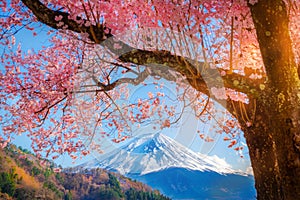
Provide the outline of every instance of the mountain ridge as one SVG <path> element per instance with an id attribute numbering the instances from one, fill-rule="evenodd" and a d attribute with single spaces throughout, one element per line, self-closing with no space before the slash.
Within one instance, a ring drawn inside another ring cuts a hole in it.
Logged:
<path id="1" fill-rule="evenodd" d="M 3 149 L 0 149 L 0 199 L 13 200 L 28 200 L 38 199 L 57 200 L 61 199 L 68 200 L 88 200 L 105 199 L 109 200 L 122 199 L 136 199 L 169 200 L 169 198 L 162 195 L 156 190 L 140 182 L 134 181 L 117 173 L 109 172 L 106 170 L 97 168 L 88 170 L 80 171 L 80 173 L 76 173 L 75 169 L 69 168 L 63 169 L 51 161 L 37 157 L 32 153 L 26 149 L 10 144 Z"/>
<path id="2" fill-rule="evenodd" d="M 134 138 L 126 144 L 121 147 L 101 156 L 100 158 L 96 158 L 81 165 L 79 167 L 88 168 L 93 168 L 98 167 L 116 171 L 122 174 L 135 173 L 143 175 L 149 173 L 173 167 L 178 167 L 202 171 L 214 171 L 221 174 L 233 174 L 248 175 L 240 171 L 233 170 L 230 165 L 224 162 L 219 162 L 217 158 L 213 156 L 209 156 L 194 152 L 171 138 L 163 134 L 157 133 L 155 134 L 146 134 L 140 135 Z"/>
<path id="3" fill-rule="evenodd" d="M 202 171 L 180 168 L 169 168 L 163 170 L 142 175 L 128 174 L 128 177 L 137 180 L 146 184 L 158 190 L 163 194 L 169 197 L 174 200 L 178 199 L 182 199 L 184 200 L 189 199 L 194 200 L 199 199 L 232 200 L 256 200 L 256 191 L 254 187 L 254 178 L 251 176 L 243 176 L 236 174 L 228 174 L 224 175 L 214 172 L 208 171 L 200 172 Z"/>
<path id="4" fill-rule="evenodd" d="M 256 193 L 254 186 L 254 178 L 248 174 L 233 170 L 225 161 L 213 156 L 207 156 L 194 152 L 171 138 L 161 134 L 144 134 L 136 137 L 123 146 L 104 155 L 100 158 L 81 165 L 82 168 L 93 168 L 97 167 L 104 168 L 111 171 L 115 171 L 133 179 L 144 183 L 158 190 L 163 194 L 174 199 L 234 199 L 238 200 L 255 199 Z"/>

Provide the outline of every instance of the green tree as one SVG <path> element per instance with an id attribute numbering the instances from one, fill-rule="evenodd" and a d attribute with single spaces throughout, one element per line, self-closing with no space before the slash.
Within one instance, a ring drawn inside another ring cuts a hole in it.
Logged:
<path id="1" fill-rule="evenodd" d="M 17 188 L 15 194 L 14 193 L 14 198 L 16 198 L 18 200 L 31 200 L 35 199 L 36 192 L 33 190 L 28 189 L 20 187 L 21 188 Z"/>
<path id="2" fill-rule="evenodd" d="M 42 173 L 42 172 L 38 167 L 34 166 L 31 170 L 32 175 L 35 176 L 36 176 Z"/>
<path id="3" fill-rule="evenodd" d="M 16 186 L 16 174 L 12 173 L 2 172 L 0 174 L 0 188 L 2 193 L 6 193 L 11 196 L 13 196 L 15 194 Z"/>
<path id="4" fill-rule="evenodd" d="M 47 168 L 46 170 L 45 168 L 43 175 L 44 175 L 47 180 L 51 175 L 53 173 L 51 169 Z"/>
<path id="5" fill-rule="evenodd" d="M 119 200 L 121 199 L 123 195 L 121 194 L 120 193 L 120 192 L 115 190 L 112 188 L 108 188 L 103 190 L 102 191 L 101 189 L 97 195 L 97 198 L 102 198 L 104 200 Z"/>
<path id="6" fill-rule="evenodd" d="M 109 193 L 113 192 L 114 196 L 116 193 L 120 199 L 122 197 L 124 196 L 122 190 L 121 185 L 120 187 L 120 183 L 116 176 L 113 175 L 109 173 L 108 175 L 109 177 L 108 186 L 110 190 L 109 189 Z"/>
<path id="7" fill-rule="evenodd" d="M 66 193 L 64 197 L 64 200 L 72 200 L 73 198 L 72 197 L 72 193 L 70 191 Z"/>
<path id="8" fill-rule="evenodd" d="M 164 196 L 159 194 L 154 194 L 156 193 L 152 192 L 139 191 L 133 188 L 131 188 L 125 192 L 125 195 L 126 199 L 131 200 L 136 200 L 134 199 L 143 200 L 169 200 L 169 198 L 165 197 Z"/>

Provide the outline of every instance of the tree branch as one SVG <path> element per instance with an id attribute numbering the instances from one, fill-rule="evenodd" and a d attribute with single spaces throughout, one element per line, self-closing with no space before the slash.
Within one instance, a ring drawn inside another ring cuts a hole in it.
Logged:
<path id="1" fill-rule="evenodd" d="M 97 86 L 101 88 L 100 90 L 96 90 L 96 92 L 100 92 L 102 91 L 106 92 L 111 90 L 122 84 L 127 83 L 134 85 L 137 85 L 143 82 L 150 74 L 147 70 L 142 71 L 144 72 L 139 73 L 139 75 L 135 78 L 121 78 L 109 84 L 106 84 L 106 85 L 102 83 L 94 76 L 92 76 L 93 81 L 97 84 Z"/>
<path id="2" fill-rule="evenodd" d="M 192 61 L 188 59 L 181 56 L 173 55 L 168 51 L 161 50 L 151 51 L 135 49 L 122 55 L 119 57 L 120 61 L 134 63 L 140 65 L 159 64 L 163 67 L 167 67 L 178 72 L 182 75 L 185 76 L 190 85 L 199 91 L 209 96 L 209 87 L 224 87 L 233 89 L 239 92 L 245 93 L 250 97 L 255 97 L 263 87 L 264 81 L 265 83 L 265 78 L 261 79 L 251 79 L 245 76 L 235 73 L 226 73 L 228 71 L 221 69 L 213 69 L 209 66 L 202 62 Z M 225 77 L 220 75 L 223 70 L 225 73 Z"/>
<path id="3" fill-rule="evenodd" d="M 220 87 L 224 86 L 246 94 L 250 97 L 258 96 L 266 79 L 254 80 L 236 73 L 226 73 L 226 75 L 221 77 L 220 73 L 226 70 L 220 69 L 212 69 L 206 64 L 202 62 L 193 61 L 178 55 L 172 55 L 171 52 L 163 50 L 158 50 L 152 51 L 137 49 L 130 46 L 121 41 L 113 40 L 112 39 L 106 40 L 106 39 L 114 36 L 110 32 L 106 33 L 109 28 L 99 24 L 87 26 L 83 25 L 87 20 L 80 17 L 76 17 L 76 21 L 70 18 L 68 13 L 60 11 L 54 11 L 48 8 L 38 0 L 21 0 L 33 13 L 39 21 L 53 28 L 58 30 L 63 28 L 58 26 L 58 21 L 55 20 L 55 17 L 62 16 L 61 21 L 66 25 L 66 29 L 79 33 L 88 33 L 90 40 L 96 43 L 106 47 L 113 53 L 119 55 L 119 60 L 140 65 L 144 65 L 148 67 L 154 65 L 159 65 L 159 67 L 153 68 L 152 72 L 148 74 L 146 70 L 139 75 L 137 79 L 126 78 L 122 78 L 110 84 L 106 85 L 102 84 L 98 80 L 97 84 L 101 89 L 98 91 L 108 91 L 123 83 L 137 84 L 143 81 L 149 75 L 157 75 L 168 80 L 177 81 L 174 77 L 167 75 L 169 69 L 176 71 L 183 75 L 191 86 L 197 90 L 209 96 L 210 96 L 210 87 Z M 83 23 L 79 24 L 80 19 Z M 118 49 L 114 47 L 118 45 Z"/>
<path id="4" fill-rule="evenodd" d="M 89 39 L 90 39 L 96 43 L 99 43 L 112 36 L 110 33 L 105 33 L 106 27 L 101 24 L 86 26 L 85 25 L 87 21 L 78 16 L 76 17 L 76 21 L 70 18 L 70 14 L 65 12 L 59 11 L 54 11 L 50 9 L 43 4 L 38 0 L 22 0 L 23 3 L 30 9 L 37 19 L 39 21 L 55 29 L 59 30 L 60 29 L 64 29 L 61 27 L 65 26 L 66 29 L 73 31 L 77 33 L 88 33 L 89 35 Z M 63 18 L 59 21 L 55 20 L 55 18 L 61 16 Z M 59 22 L 63 22 L 65 24 L 62 26 L 58 26 Z M 82 23 L 77 23 L 82 20 Z"/>

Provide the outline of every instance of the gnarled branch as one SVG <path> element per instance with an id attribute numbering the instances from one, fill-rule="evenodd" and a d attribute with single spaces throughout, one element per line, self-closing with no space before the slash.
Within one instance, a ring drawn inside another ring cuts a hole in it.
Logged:
<path id="1" fill-rule="evenodd" d="M 110 32 L 106 33 L 105 29 L 110 29 L 100 24 L 87 26 L 78 23 L 74 20 L 70 18 L 68 13 L 60 11 L 55 11 L 48 8 L 38 0 L 21 0 L 33 13 L 39 21 L 57 30 L 61 29 L 55 19 L 58 16 L 62 16 L 61 20 L 64 24 L 66 29 L 79 33 L 86 33 L 89 35 L 89 39 L 97 44 L 100 44 L 106 47 L 113 53 L 119 55 L 119 60 L 139 65 L 149 66 L 158 64 L 161 66 L 155 70 L 159 72 L 146 75 L 157 75 L 164 67 L 178 72 L 186 78 L 189 84 L 197 90 L 209 96 L 210 96 L 210 87 L 214 86 L 215 87 L 222 86 L 247 94 L 251 98 L 258 95 L 265 81 L 265 79 L 253 80 L 237 73 L 229 73 L 221 77 L 220 72 L 224 69 L 212 69 L 202 62 L 195 62 L 181 56 L 171 54 L 171 51 L 159 50 L 151 51 L 147 50 L 137 49 L 128 45 L 121 41 L 115 40 L 105 40 L 113 36 Z M 102 89 L 98 91 L 108 91 L 123 83 L 128 83 L 135 84 L 140 83 L 140 80 L 145 79 L 146 71 L 141 73 L 138 79 L 122 78 L 110 84 L 106 85 L 98 82 L 98 86 Z M 84 24 L 88 21 L 79 17 L 75 20 L 82 20 Z M 167 79 L 168 75 L 163 77 Z M 118 49 L 114 47 L 118 45 Z M 175 79 L 169 79 L 173 81 Z"/>

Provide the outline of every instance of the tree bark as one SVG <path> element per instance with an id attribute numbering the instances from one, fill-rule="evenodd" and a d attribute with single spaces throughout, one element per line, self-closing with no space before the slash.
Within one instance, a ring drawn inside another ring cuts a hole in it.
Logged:
<path id="1" fill-rule="evenodd" d="M 300 168 L 299 137 L 300 133 L 299 118 L 296 114 L 299 112 L 299 106 L 289 112 L 286 110 L 285 114 L 278 113 L 278 104 L 274 100 L 272 104 L 263 97 L 256 100 L 256 107 L 255 120 L 252 126 L 249 127 L 242 121 L 240 116 L 237 116 L 244 132 L 247 144 L 255 178 L 255 185 L 257 192 L 257 199 L 285 199 L 289 200 L 298 199 L 300 195 Z M 250 104 L 248 106 L 247 111 L 252 109 Z"/>
<path id="2" fill-rule="evenodd" d="M 274 143 L 271 137 L 267 132 L 267 130 L 263 130 L 267 127 L 261 127 L 261 124 L 256 124 L 256 126 L 249 128 L 242 127 L 246 139 L 254 175 L 255 177 L 255 186 L 257 193 L 257 199 L 282 199 L 282 192 L 280 186 L 280 180 L 279 176 L 278 167 L 276 167 L 276 154 L 274 150 Z M 262 117 L 268 117 L 267 115 Z"/>
<path id="3" fill-rule="evenodd" d="M 291 200 L 300 198 L 300 154 L 299 150 L 300 122 L 299 78 L 295 61 L 292 49 L 292 42 L 289 33 L 289 17 L 287 11 L 286 4 L 281 0 L 264 0 L 253 5 L 249 5 L 254 23 L 261 52 L 268 79 L 265 84 L 266 88 L 256 100 L 257 106 L 256 120 L 252 127 L 242 126 L 244 131 L 249 150 L 255 178 L 258 199 L 284 199 Z"/>

